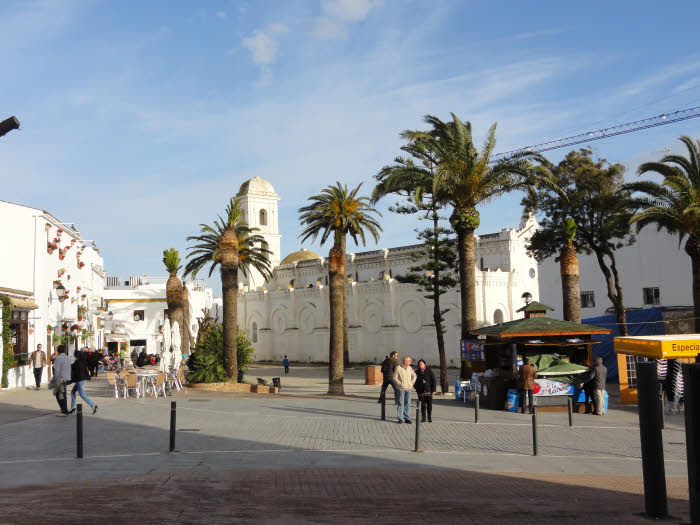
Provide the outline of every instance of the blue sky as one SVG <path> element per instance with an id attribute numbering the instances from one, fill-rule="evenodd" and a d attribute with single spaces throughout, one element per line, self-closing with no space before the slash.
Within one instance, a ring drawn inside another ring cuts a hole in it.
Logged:
<path id="1" fill-rule="evenodd" d="M 5 2 L 0 3 L 0 116 L 17 115 L 23 128 L 0 139 L 0 199 L 47 209 L 65 221 L 75 221 L 86 238 L 97 240 L 110 275 L 163 274 L 162 249 L 173 246 L 185 253 L 185 236 L 195 234 L 199 223 L 212 221 L 244 180 L 256 175 L 271 181 L 281 196 L 280 214 L 283 254 L 299 248 L 297 210 L 307 197 L 336 180 L 371 191 L 373 175 L 399 152 L 399 131 L 422 127 L 422 116 L 428 113 L 447 119 L 451 111 L 472 122 L 479 139 L 496 120 L 499 151 L 700 104 L 700 52 L 697 34 L 699 2 L 568 2 L 508 3 L 452 1 L 352 0 L 160 2 L 52 0 Z M 662 155 L 665 147 L 676 150 L 679 134 L 700 137 L 700 118 L 592 144 L 600 155 L 629 165 L 631 175 L 639 162 Z M 519 196 L 509 196 L 483 207 L 481 233 L 517 226 L 520 217 Z M 414 220 L 384 212 L 382 247 L 414 243 Z M 555 161 L 567 150 L 549 154 Z"/>

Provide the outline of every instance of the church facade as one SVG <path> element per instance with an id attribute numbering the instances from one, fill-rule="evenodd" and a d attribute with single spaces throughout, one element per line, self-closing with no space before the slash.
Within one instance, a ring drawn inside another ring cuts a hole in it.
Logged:
<path id="1" fill-rule="evenodd" d="M 327 362 L 329 338 L 329 297 L 327 260 L 321 255 L 303 249 L 281 258 L 277 203 L 279 199 L 270 183 L 257 177 L 243 183 L 237 196 L 249 225 L 258 227 L 272 253 L 270 257 L 274 277 L 266 284 L 260 275 L 240 276 L 240 291 L 238 305 L 238 323 L 254 343 L 256 361 L 280 361 L 284 355 L 297 362 Z M 414 284 L 399 283 L 394 277 L 408 272 L 409 267 L 416 264 L 413 254 L 423 252 L 421 244 L 346 254 L 350 361 L 355 362 L 379 362 L 392 350 L 432 364 L 439 363 L 432 304 Z M 515 311 L 522 306 L 521 294 L 528 292 L 535 298 L 539 297 L 537 262 L 526 254 L 525 242 L 538 226 L 533 218 L 524 218 L 518 228 L 506 228 L 497 233 L 482 235 L 476 238 L 476 255 L 477 319 L 480 326 L 509 321 L 521 317 Z M 459 287 L 441 296 L 441 307 L 450 309 L 445 315 L 445 342 L 448 366 L 459 366 L 460 314 Z"/>

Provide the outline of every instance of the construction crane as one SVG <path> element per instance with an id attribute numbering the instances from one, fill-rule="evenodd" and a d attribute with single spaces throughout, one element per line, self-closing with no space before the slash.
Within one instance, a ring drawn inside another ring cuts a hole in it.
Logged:
<path id="1" fill-rule="evenodd" d="M 492 155 L 490 162 L 493 163 L 522 152 L 543 152 L 602 139 L 677 122 L 694 118 L 700 117 L 700 106 L 681 110 L 615 126 L 537 144 Z"/>

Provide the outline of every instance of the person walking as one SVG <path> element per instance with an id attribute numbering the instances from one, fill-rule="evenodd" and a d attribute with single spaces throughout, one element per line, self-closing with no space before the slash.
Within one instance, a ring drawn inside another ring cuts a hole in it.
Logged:
<path id="1" fill-rule="evenodd" d="M 71 364 L 70 357 L 66 355 L 64 345 L 59 345 L 57 350 L 58 354 L 55 360 L 54 377 L 54 382 L 53 391 L 61 411 L 57 416 L 64 417 L 68 415 L 66 393 L 67 395 L 66 386 L 71 380 Z"/>
<path id="2" fill-rule="evenodd" d="M 387 388 L 390 384 L 394 391 L 395 403 L 398 406 L 398 390 L 397 385 L 394 379 L 394 373 L 396 370 L 398 363 L 398 352 L 392 351 L 386 359 L 382 362 L 381 369 L 383 377 L 383 382 L 378 402 L 381 404 L 386 394 Z"/>
<path id="3" fill-rule="evenodd" d="M 605 415 L 605 411 L 604 396 L 606 387 L 607 373 L 607 368 L 603 365 L 603 361 L 601 357 L 596 357 L 594 361 L 595 365 L 589 370 L 583 379 L 583 383 L 579 385 L 587 384 L 589 385 L 593 395 L 594 410 L 593 415 Z"/>
<path id="4" fill-rule="evenodd" d="M 535 368 L 531 363 L 530 358 L 525 358 L 523 366 L 519 367 L 518 374 L 520 391 L 519 394 L 520 399 L 521 413 L 525 414 L 525 399 L 527 395 L 527 398 L 530 415 L 533 413 L 534 399 L 534 381 L 537 377 L 537 373 Z"/>
<path id="5" fill-rule="evenodd" d="M 76 352 L 75 360 L 71 367 L 71 375 L 74 385 L 71 391 L 71 408 L 70 413 L 75 412 L 76 402 L 76 392 L 78 392 L 81 398 L 93 409 L 92 413 L 95 414 L 98 407 L 86 394 L 84 388 L 85 382 L 91 379 L 88 369 L 87 358 L 86 352 Z"/>
<path id="6" fill-rule="evenodd" d="M 119 354 L 120 370 L 124 370 L 124 361 L 126 357 L 126 351 L 124 347 L 120 344 L 119 345 Z"/>
<path id="7" fill-rule="evenodd" d="M 426 410 L 427 412 L 427 421 L 432 423 L 432 406 L 433 396 L 436 391 L 436 381 L 435 376 L 430 367 L 428 367 L 425 361 L 422 359 L 418 361 L 418 368 L 416 371 L 417 380 L 416 378 L 415 386 L 421 405 L 421 422 L 426 422 Z"/>
<path id="8" fill-rule="evenodd" d="M 289 370 L 290 362 L 287 355 L 284 355 L 284 358 L 282 362 L 284 368 L 285 374 L 286 375 L 290 374 L 289 373 Z"/>
<path id="9" fill-rule="evenodd" d="M 36 349 L 30 356 L 30 362 L 32 366 L 36 385 L 35 390 L 39 390 L 43 373 L 43 369 L 46 364 L 46 356 L 42 349 L 42 344 L 38 344 Z"/>
<path id="10" fill-rule="evenodd" d="M 399 424 L 404 423 L 411 424 L 410 413 L 411 392 L 416 381 L 416 374 L 410 365 L 411 361 L 411 357 L 405 357 L 401 365 L 396 367 L 393 378 L 398 387 L 398 402 L 397 415 Z"/>

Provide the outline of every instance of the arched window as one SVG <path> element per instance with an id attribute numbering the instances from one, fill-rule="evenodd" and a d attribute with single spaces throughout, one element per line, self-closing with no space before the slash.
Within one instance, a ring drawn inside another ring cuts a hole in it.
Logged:
<path id="1" fill-rule="evenodd" d="M 504 315 L 501 309 L 496 309 L 494 313 L 494 324 L 502 324 L 504 321 Z"/>
<path id="2" fill-rule="evenodd" d="M 256 322 L 253 322 L 252 325 L 252 342 L 254 342 L 254 343 L 258 341 L 258 327 Z"/>
<path id="3" fill-rule="evenodd" d="M 262 241 L 261 246 L 262 249 L 265 250 L 269 250 L 269 245 L 266 241 Z M 266 252 L 264 255 L 265 259 L 269 261 L 269 256 L 270 254 Z"/>
<path id="4" fill-rule="evenodd" d="M 268 225 L 267 224 L 267 213 L 265 209 L 261 209 L 259 213 L 259 225 L 264 226 Z"/>

